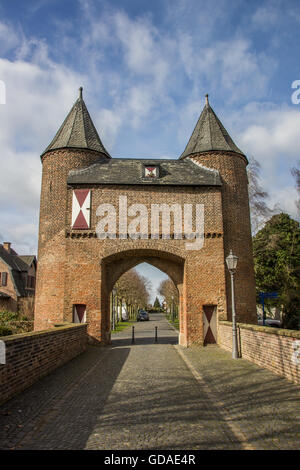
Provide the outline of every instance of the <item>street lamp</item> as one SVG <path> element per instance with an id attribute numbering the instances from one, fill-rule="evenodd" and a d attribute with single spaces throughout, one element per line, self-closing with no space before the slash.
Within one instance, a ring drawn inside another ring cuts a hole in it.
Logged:
<path id="1" fill-rule="evenodd" d="M 174 295 L 172 295 L 172 322 L 174 322 Z"/>
<path id="2" fill-rule="evenodd" d="M 238 357 L 237 333 L 236 322 L 235 302 L 234 295 L 234 273 L 235 275 L 237 265 L 238 257 L 233 254 L 231 249 L 230 254 L 227 256 L 226 261 L 228 269 L 230 273 L 231 279 L 231 289 L 232 311 L 232 358 L 237 359 Z"/>
<path id="3" fill-rule="evenodd" d="M 115 307 L 114 302 L 115 304 L 115 298 L 116 292 L 117 292 L 115 288 L 113 288 L 112 293 L 112 329 L 115 330 Z"/>

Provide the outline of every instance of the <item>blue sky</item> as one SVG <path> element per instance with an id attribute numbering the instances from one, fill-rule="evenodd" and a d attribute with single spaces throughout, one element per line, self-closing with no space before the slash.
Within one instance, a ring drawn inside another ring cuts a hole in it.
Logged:
<path id="1" fill-rule="evenodd" d="M 209 92 L 211 105 L 239 147 L 249 156 L 254 156 L 262 165 L 262 184 L 270 195 L 269 205 L 279 204 L 283 210 L 296 217 L 296 193 L 290 169 L 300 158 L 300 106 L 291 102 L 292 82 L 300 78 L 299 44 L 300 40 L 300 2 L 296 0 L 255 1 L 235 0 L 151 0 L 106 1 L 98 0 L 40 0 L 32 1 L 0 0 L 0 79 L 6 83 L 6 105 L 0 104 L 0 241 L 10 240 L 21 253 L 35 252 L 37 244 L 39 198 L 41 171 L 39 156 L 49 143 L 77 97 L 79 85 L 84 87 L 84 98 L 104 145 L 114 157 L 138 157 L 177 158 L 183 150 L 204 104 L 204 95 Z"/>

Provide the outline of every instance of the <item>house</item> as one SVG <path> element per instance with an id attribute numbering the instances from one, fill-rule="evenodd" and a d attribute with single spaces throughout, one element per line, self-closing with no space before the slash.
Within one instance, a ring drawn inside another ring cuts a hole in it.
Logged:
<path id="1" fill-rule="evenodd" d="M 0 245 L 0 310 L 18 311 L 25 315 L 33 317 L 34 305 L 35 285 L 37 261 L 35 255 L 18 255 L 11 247 L 11 242 L 5 242 Z"/>

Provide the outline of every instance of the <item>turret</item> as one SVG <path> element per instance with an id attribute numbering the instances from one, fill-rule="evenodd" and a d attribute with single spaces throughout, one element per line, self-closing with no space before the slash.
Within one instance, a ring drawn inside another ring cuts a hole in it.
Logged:
<path id="1" fill-rule="evenodd" d="M 35 329 L 42 329 L 47 328 L 56 322 L 63 321 L 65 254 L 66 245 L 65 238 L 65 225 L 67 206 L 67 177 L 70 170 L 84 168 L 102 160 L 106 160 L 111 158 L 109 154 L 103 145 L 84 102 L 82 95 L 82 88 L 80 88 L 78 98 L 50 144 L 41 155 L 41 159 L 43 167 L 40 206 L 39 240 L 38 257 L 39 265 L 37 279 L 35 315 Z M 44 318 L 49 319 L 46 325 Z"/>
<path id="2" fill-rule="evenodd" d="M 82 96 L 83 87 L 79 87 L 79 96 L 57 133 L 49 145 L 41 155 L 42 161 L 48 153 L 60 149 L 69 149 L 76 150 L 81 149 L 95 151 L 98 155 L 96 158 L 102 157 L 107 158 L 111 158 L 109 154 L 103 145 L 91 118 Z"/>
<path id="3" fill-rule="evenodd" d="M 193 132 L 180 159 L 189 158 L 206 167 L 218 170 L 222 181 L 222 198 L 224 233 L 224 257 L 228 255 L 231 249 L 239 258 L 235 282 L 236 310 L 238 321 L 248 323 L 256 323 L 256 315 L 255 284 L 252 244 L 248 190 L 248 182 L 246 168 L 248 161 L 246 156 L 236 145 L 213 110 L 206 94 L 206 103 Z M 226 290 L 228 318 L 231 319 L 231 307 L 230 280 L 224 259 L 224 269 L 226 273 Z"/>

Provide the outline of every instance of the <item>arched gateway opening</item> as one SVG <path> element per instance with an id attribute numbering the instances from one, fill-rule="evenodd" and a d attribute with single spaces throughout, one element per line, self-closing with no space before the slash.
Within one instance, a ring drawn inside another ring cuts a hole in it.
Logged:
<path id="1" fill-rule="evenodd" d="M 179 303 L 179 314 L 180 334 L 181 342 L 184 343 L 185 332 L 184 311 L 183 291 L 184 275 L 184 259 L 179 256 L 167 252 L 148 249 L 137 249 L 135 250 L 128 250 L 113 254 L 103 259 L 101 265 L 102 270 L 101 295 L 101 340 L 102 344 L 110 344 L 111 340 L 111 321 L 110 316 L 111 308 L 110 301 L 112 289 L 120 277 L 131 269 L 142 263 L 147 263 L 157 268 L 168 276 L 172 280 L 178 291 Z"/>

